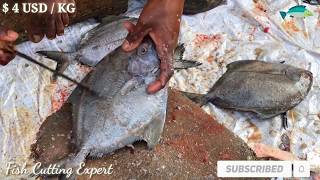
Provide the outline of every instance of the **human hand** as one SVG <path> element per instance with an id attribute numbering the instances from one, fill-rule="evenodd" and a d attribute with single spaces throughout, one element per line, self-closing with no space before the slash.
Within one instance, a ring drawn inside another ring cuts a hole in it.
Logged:
<path id="1" fill-rule="evenodd" d="M 167 83 L 170 79 L 173 74 L 173 57 L 174 51 L 176 47 L 179 34 L 180 26 L 180 21 L 183 10 L 184 0 L 177 0 L 173 1 L 169 0 L 149 0 L 142 12 L 138 21 L 137 25 L 135 25 L 130 22 L 125 22 L 124 26 L 126 27 L 129 33 L 122 47 L 124 51 L 131 51 L 137 48 L 141 43 L 144 38 L 149 35 L 156 45 L 156 49 L 161 62 L 160 63 L 160 74 L 159 78 L 148 86 L 147 92 L 152 94 L 155 93 L 166 86 Z"/>
<path id="2" fill-rule="evenodd" d="M 42 14 L 30 14 L 26 29 L 27 30 L 29 39 L 34 42 L 40 42 L 43 38 L 46 35 L 48 39 L 54 39 L 57 35 L 60 36 L 64 34 L 64 28 L 69 25 L 70 20 L 69 18 L 75 14 L 62 13 L 58 13 L 58 7 L 56 3 L 75 3 L 75 1 L 73 0 L 27 0 L 28 3 L 44 3 L 48 5 L 48 10 L 46 13 Z M 53 12 L 54 13 L 50 15 L 53 4 L 55 4 Z"/>
<path id="3" fill-rule="evenodd" d="M 5 29 L 7 28 L 0 27 L 0 64 L 2 65 L 6 65 L 15 57 L 15 53 L 13 45 L 13 43 L 18 37 L 18 33 L 15 32 L 11 30 Z"/>

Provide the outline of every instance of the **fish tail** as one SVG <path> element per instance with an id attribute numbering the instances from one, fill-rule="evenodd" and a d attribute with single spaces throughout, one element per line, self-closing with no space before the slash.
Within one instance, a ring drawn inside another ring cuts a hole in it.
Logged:
<path id="1" fill-rule="evenodd" d="M 65 71 L 65 70 L 69 65 L 76 57 L 75 53 L 68 52 L 50 51 L 38 51 L 37 53 L 44 56 L 57 62 L 57 72 L 62 73 Z"/>
<path id="2" fill-rule="evenodd" d="M 182 45 L 178 45 L 175 50 L 174 53 L 174 58 L 177 59 L 182 60 L 183 59 L 183 55 L 185 51 L 185 49 L 184 44 L 180 44 Z"/>
<path id="3" fill-rule="evenodd" d="M 201 106 L 202 106 L 208 103 L 209 99 L 205 96 L 207 95 L 192 93 L 180 91 L 183 95 L 187 97 L 194 102 L 200 105 Z"/>
<path id="4" fill-rule="evenodd" d="M 280 11 L 280 14 L 283 19 L 285 19 L 285 18 L 287 14 L 286 12 L 282 11 Z"/>
<path id="5" fill-rule="evenodd" d="M 55 61 L 59 63 L 62 62 L 67 62 L 65 61 L 71 62 L 75 58 L 74 53 L 67 52 L 51 51 L 37 51 L 39 52 L 35 52 L 37 53 Z"/>
<path id="6" fill-rule="evenodd" d="M 176 70 L 187 69 L 200 66 L 201 65 L 203 64 L 201 63 L 196 61 L 186 60 L 181 60 L 175 59 L 174 64 L 174 69 Z"/>
<path id="7" fill-rule="evenodd" d="M 180 44 L 175 50 L 174 55 L 174 63 L 173 65 L 175 70 L 186 69 L 200 66 L 202 63 L 196 61 L 186 60 L 183 59 L 183 55 L 185 51 L 185 49 L 184 44 Z"/>

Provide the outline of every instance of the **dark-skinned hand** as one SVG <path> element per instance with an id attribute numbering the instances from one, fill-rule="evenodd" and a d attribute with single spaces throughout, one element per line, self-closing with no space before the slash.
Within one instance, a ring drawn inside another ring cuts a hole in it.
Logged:
<path id="1" fill-rule="evenodd" d="M 42 14 L 37 14 L 39 13 L 34 14 L 30 13 L 29 16 L 29 20 L 27 24 L 26 25 L 26 29 L 28 33 L 28 36 L 30 40 L 36 43 L 41 41 L 45 35 L 49 39 L 53 39 L 57 36 L 60 36 L 64 34 L 64 28 L 69 25 L 70 21 L 70 17 L 75 15 L 75 13 L 70 14 L 66 13 L 58 13 L 58 8 L 57 4 L 56 4 L 52 15 L 51 13 L 50 15 L 53 4 L 56 3 L 75 3 L 75 1 L 73 0 L 27 0 L 28 3 L 46 3 L 48 6 L 48 10 L 46 13 Z"/>
<path id="2" fill-rule="evenodd" d="M 2 65 L 6 65 L 15 57 L 15 53 L 13 45 L 13 43 L 18 37 L 18 33 L 15 32 L 11 30 L 5 29 L 7 28 L 0 27 L 0 64 Z"/>
<path id="3" fill-rule="evenodd" d="M 179 34 L 180 26 L 180 21 L 183 10 L 184 0 L 149 0 L 145 6 L 136 25 L 135 25 L 130 22 L 125 22 L 124 26 L 126 27 L 129 33 L 122 47 L 124 51 L 131 51 L 137 48 L 145 37 L 149 35 L 156 45 L 156 49 L 161 62 L 160 63 L 160 74 L 157 80 L 149 85 L 147 89 L 148 93 L 152 94 L 157 92 L 166 86 L 167 83 L 170 79 L 173 74 L 173 57 L 174 51 L 176 47 Z"/>

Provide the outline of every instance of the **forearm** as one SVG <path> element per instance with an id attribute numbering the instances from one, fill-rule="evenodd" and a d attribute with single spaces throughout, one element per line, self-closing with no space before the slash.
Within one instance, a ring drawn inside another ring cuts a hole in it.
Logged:
<path id="1" fill-rule="evenodd" d="M 157 10 L 159 9 L 158 13 L 169 13 L 178 17 L 180 17 L 181 16 L 183 12 L 183 8 L 184 6 L 185 0 L 149 0 L 146 6 L 148 9 L 151 8 Z"/>

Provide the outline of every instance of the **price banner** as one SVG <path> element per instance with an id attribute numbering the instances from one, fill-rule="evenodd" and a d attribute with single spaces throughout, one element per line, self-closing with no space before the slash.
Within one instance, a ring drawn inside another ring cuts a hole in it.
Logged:
<path id="1" fill-rule="evenodd" d="M 32 13 L 52 13 L 50 14 L 57 13 L 75 13 L 76 9 L 76 5 L 73 3 L 54 3 L 50 5 L 50 6 L 44 3 L 16 3 L 12 5 L 10 5 L 7 3 L 3 3 L 1 4 L 0 5 L 1 7 L 0 12 L 4 14 L 6 14 L 12 12 L 17 14 L 18 13 L 23 13 L 27 14 Z"/>

